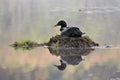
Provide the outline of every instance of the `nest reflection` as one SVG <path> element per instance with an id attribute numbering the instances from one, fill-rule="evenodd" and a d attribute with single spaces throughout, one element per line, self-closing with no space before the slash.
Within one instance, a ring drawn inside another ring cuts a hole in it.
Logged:
<path id="1" fill-rule="evenodd" d="M 54 36 L 56 37 L 52 37 L 48 43 L 49 47 L 48 48 L 51 54 L 53 55 L 60 56 L 61 60 L 60 58 L 60 63 L 62 64 L 58 65 L 54 65 L 60 70 L 65 70 L 67 66 L 67 64 L 73 65 L 77 65 L 83 60 L 85 59 L 82 59 L 82 56 L 88 55 L 88 54 L 95 49 L 91 48 L 94 46 L 98 46 L 98 43 L 96 43 L 89 38 L 88 36 L 78 37 L 79 38 L 68 37 Z"/>

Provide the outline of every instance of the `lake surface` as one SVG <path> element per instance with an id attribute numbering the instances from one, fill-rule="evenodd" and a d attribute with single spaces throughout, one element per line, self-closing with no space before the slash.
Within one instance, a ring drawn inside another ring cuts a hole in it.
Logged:
<path id="1" fill-rule="evenodd" d="M 73 79 L 80 80 L 116 80 L 120 80 L 120 49 L 114 48 L 109 49 L 101 48 L 97 48 L 93 51 L 92 51 L 87 55 L 82 57 L 86 60 L 81 62 L 77 65 L 67 65 L 67 68 L 63 71 L 58 70 L 54 65 L 59 65 L 60 63 L 60 57 L 58 56 L 52 55 L 48 49 L 43 47 L 39 47 L 31 50 L 16 50 L 8 45 L 14 43 L 12 40 L 11 43 L 3 44 L 1 40 L 0 53 L 0 80 L 55 80 L 53 79 L 62 80 L 60 79 L 67 80 L 75 80 Z"/>
<path id="2" fill-rule="evenodd" d="M 1 49 L 0 54 L 0 80 L 52 80 L 56 79 L 61 80 L 61 79 L 66 80 L 82 80 L 80 79 L 85 80 L 119 80 L 120 78 L 120 56 L 120 49 L 112 48 L 97 48 L 86 55 L 83 55 L 82 58 L 86 60 L 79 62 L 77 63 L 79 64 L 67 64 L 67 65 L 66 69 L 62 71 L 58 69 L 53 65 L 60 65 L 60 56 L 58 56 L 52 55 L 48 49 L 44 47 L 40 47 L 30 50 L 16 50 L 8 45 L 5 46 L 0 48 Z M 69 53 L 66 53 L 66 55 L 69 55 Z M 72 58 L 73 57 L 69 58 L 72 59 Z M 76 58 L 77 57 L 73 58 L 76 59 Z"/>
<path id="3" fill-rule="evenodd" d="M 49 1 L 47 0 L 11 0 L 13 1 L 5 0 L 0 0 L 0 80 L 120 80 L 120 30 L 120 1 L 118 0 L 99 0 L 101 1 L 93 0 L 79 0 L 81 1 L 75 0 L 70 0 L 72 1 L 65 0 L 65 2 L 58 0 Z M 68 26 L 75 26 L 79 27 L 82 31 L 94 41 L 100 44 L 100 47 L 94 48 L 96 49 L 87 53 L 89 54 L 83 55 L 82 56 L 82 62 L 80 55 L 78 58 L 74 57 L 73 59 L 71 56 L 72 61 L 76 60 L 77 61 L 76 65 L 70 64 L 66 62 L 66 68 L 62 71 L 58 69 L 55 65 L 60 65 L 60 59 L 68 59 L 63 56 L 58 56 L 51 54 L 48 48 L 46 47 L 39 47 L 29 50 L 16 50 L 12 47 L 8 46 L 14 43 L 16 41 L 29 40 L 42 43 L 47 42 L 48 42 L 51 37 L 60 34 L 59 29 L 59 27 L 55 29 L 54 25 L 61 19 L 66 20 L 68 24 Z M 106 48 L 105 45 L 112 45 L 111 49 L 110 47 Z"/>

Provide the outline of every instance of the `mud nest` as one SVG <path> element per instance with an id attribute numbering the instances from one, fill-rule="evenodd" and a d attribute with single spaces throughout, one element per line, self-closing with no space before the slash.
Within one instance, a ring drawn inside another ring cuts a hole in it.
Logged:
<path id="1" fill-rule="evenodd" d="M 66 47 L 80 48 L 84 48 L 96 46 L 99 46 L 99 44 L 91 40 L 88 36 L 79 37 L 75 38 L 77 37 L 66 37 L 58 35 L 57 36 L 50 38 L 49 42 L 48 43 L 49 47 L 50 46 L 54 44 L 59 43 L 59 47 L 68 48 Z"/>
<path id="2" fill-rule="evenodd" d="M 63 54 L 61 55 L 66 55 L 66 53 L 69 54 L 67 53 L 72 54 L 74 53 L 75 55 L 78 54 L 86 54 L 90 52 L 90 51 L 94 49 L 90 47 L 99 46 L 99 44 L 91 40 L 88 36 L 78 37 L 68 37 L 57 35 L 54 37 L 50 38 L 50 39 L 47 45 L 50 46 L 49 49 L 50 53 L 51 53 L 58 56 L 58 55 Z"/>

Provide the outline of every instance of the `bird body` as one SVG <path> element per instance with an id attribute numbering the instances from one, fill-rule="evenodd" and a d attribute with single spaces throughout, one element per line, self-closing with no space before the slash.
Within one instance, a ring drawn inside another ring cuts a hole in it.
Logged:
<path id="1" fill-rule="evenodd" d="M 80 29 L 77 27 L 67 27 L 67 23 L 64 21 L 62 20 L 58 22 L 55 26 L 61 26 L 60 30 L 61 32 L 61 36 L 74 37 L 80 37 L 84 34 L 86 33 L 82 33 Z"/>
<path id="2" fill-rule="evenodd" d="M 81 32 L 79 28 L 75 27 L 68 27 L 64 28 L 61 32 L 62 37 L 63 36 L 74 37 L 81 37 L 84 33 Z"/>

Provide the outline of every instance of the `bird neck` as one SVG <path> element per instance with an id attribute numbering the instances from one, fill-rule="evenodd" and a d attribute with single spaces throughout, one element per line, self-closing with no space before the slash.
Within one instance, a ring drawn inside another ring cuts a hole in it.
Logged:
<path id="1" fill-rule="evenodd" d="M 60 31 L 62 31 L 66 28 L 64 27 L 62 27 L 61 25 Z"/>
<path id="2" fill-rule="evenodd" d="M 62 27 L 61 26 L 60 31 L 66 30 L 66 29 L 70 27 Z"/>
<path id="3" fill-rule="evenodd" d="M 60 31 L 63 31 L 65 29 L 61 28 L 60 27 Z"/>

